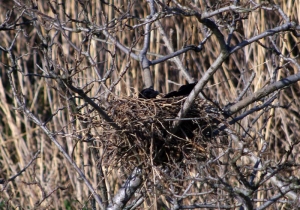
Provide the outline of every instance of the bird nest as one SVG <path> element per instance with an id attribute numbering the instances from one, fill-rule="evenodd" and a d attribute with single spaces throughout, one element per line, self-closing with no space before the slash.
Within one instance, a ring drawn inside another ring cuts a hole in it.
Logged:
<path id="1" fill-rule="evenodd" d="M 103 139 L 107 139 L 107 148 L 112 151 L 108 158 L 121 161 L 123 165 L 131 162 L 135 165 L 148 162 L 149 159 L 154 164 L 161 164 L 175 162 L 197 160 L 206 158 L 206 146 L 207 140 L 213 138 L 213 132 L 223 120 L 223 118 L 218 109 L 213 104 L 206 100 L 200 99 L 196 99 L 186 116 L 182 120 L 181 124 L 178 130 L 172 134 L 172 126 L 175 121 L 178 113 L 181 109 L 185 101 L 186 97 L 173 97 L 175 98 L 151 99 L 129 98 L 115 98 L 110 101 L 110 107 L 106 110 L 109 115 L 119 126 L 122 129 L 113 133 L 110 126 L 102 126 L 103 131 L 99 138 Z M 102 125 L 106 124 L 103 121 Z"/>

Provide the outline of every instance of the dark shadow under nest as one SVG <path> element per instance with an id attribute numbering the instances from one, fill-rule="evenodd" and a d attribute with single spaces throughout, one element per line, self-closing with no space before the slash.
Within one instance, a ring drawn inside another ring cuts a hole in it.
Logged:
<path id="1" fill-rule="evenodd" d="M 107 110 L 110 117 L 121 127 L 121 131 L 111 132 L 111 127 L 102 123 L 103 133 L 99 136 L 102 142 L 105 138 L 106 148 L 110 151 L 108 159 L 111 164 L 112 159 L 116 160 L 124 166 L 128 164 L 138 165 L 151 162 L 156 165 L 177 163 L 184 161 L 190 161 L 194 162 L 206 159 L 206 143 L 217 137 L 212 137 L 212 131 L 225 121 L 223 116 L 213 104 L 208 101 L 198 98 L 194 103 L 187 115 L 182 121 L 181 125 L 176 134 L 171 134 L 172 125 L 186 98 L 187 97 L 180 97 L 157 99 L 123 98 L 115 98 L 110 101 L 110 106 Z"/>

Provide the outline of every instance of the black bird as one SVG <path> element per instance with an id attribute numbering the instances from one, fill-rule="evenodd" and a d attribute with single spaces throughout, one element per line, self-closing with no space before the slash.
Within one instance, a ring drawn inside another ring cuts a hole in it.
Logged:
<path id="1" fill-rule="evenodd" d="M 168 98 L 180 96 L 178 92 L 179 91 L 174 91 L 167 93 L 164 97 L 164 98 Z"/>
<path id="2" fill-rule="evenodd" d="M 195 83 L 187 84 L 188 85 L 183 85 L 177 90 L 179 91 L 173 91 L 165 95 L 164 98 L 168 98 L 180 96 L 184 96 L 189 95 L 197 83 L 196 81 Z"/>
<path id="3" fill-rule="evenodd" d="M 178 90 L 178 94 L 179 93 L 182 95 L 189 95 L 195 86 L 196 86 L 197 82 L 189 84 L 186 85 L 182 85 Z"/>
<path id="4" fill-rule="evenodd" d="M 147 99 L 156 98 L 157 95 L 159 95 L 159 92 L 154 90 L 152 86 L 148 88 L 143 89 L 141 92 L 140 92 L 138 97 L 141 98 Z"/>

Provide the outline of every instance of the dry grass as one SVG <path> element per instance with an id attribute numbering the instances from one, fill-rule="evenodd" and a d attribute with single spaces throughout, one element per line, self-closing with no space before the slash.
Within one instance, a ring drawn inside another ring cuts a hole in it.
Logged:
<path id="1" fill-rule="evenodd" d="M 176 178 L 177 168 L 172 168 L 170 173 L 154 165 L 157 148 L 149 141 L 147 145 L 135 136 L 130 139 L 118 138 L 125 134 L 108 133 L 109 128 L 101 122 L 89 106 L 84 106 L 80 111 L 83 116 L 88 116 L 87 128 L 81 129 L 79 121 L 84 121 L 80 116 L 73 116 L 65 94 L 51 79 L 24 75 L 31 73 L 36 74 L 42 73 L 39 67 L 45 68 L 40 49 L 41 45 L 33 26 L 24 26 L 24 32 L 16 41 L 14 50 L 16 55 L 21 57 L 18 64 L 23 72 L 15 74 L 14 79 L 19 89 L 26 98 L 26 103 L 30 110 L 44 122 L 53 114 L 57 113 L 48 124 L 49 129 L 56 133 L 56 137 L 73 159 L 78 164 L 95 186 L 99 183 L 96 165 L 98 160 L 94 160 L 92 153 L 94 149 L 99 150 L 101 158 L 107 156 L 103 168 L 105 176 L 108 180 L 110 196 L 114 194 L 130 172 L 132 167 L 143 162 L 134 153 L 142 154 L 145 159 L 152 160 L 153 168 L 143 175 L 149 178 L 157 191 L 143 192 L 151 199 L 144 202 L 144 209 L 154 208 L 162 204 L 158 200 L 165 199 L 162 195 L 171 192 L 160 191 L 155 183 L 159 180 L 167 190 L 170 183 L 165 182 L 171 172 Z M 61 209 L 90 207 L 91 196 L 85 184 L 79 180 L 75 172 L 43 132 L 33 123 L 27 120 L 26 116 L 15 109 L 15 104 L 5 71 L 5 66 L 0 64 L 0 178 L 7 179 L 25 167 L 36 151 L 40 150 L 40 157 L 20 176 L 14 182 L 10 182 L 0 194 L 0 206 L 44 209 Z M 143 86 L 139 63 L 129 59 L 127 55 L 119 51 L 113 43 L 92 40 L 91 45 L 91 55 L 96 61 L 102 78 L 108 70 L 113 70 L 106 84 L 114 94 L 123 98 L 113 103 L 110 114 L 121 126 L 125 122 L 126 131 L 145 129 L 148 133 L 142 135 L 147 138 L 153 138 L 153 132 L 162 137 L 161 130 L 165 130 L 165 117 L 173 118 L 180 108 L 172 109 L 172 116 L 165 116 L 166 112 L 161 102 L 144 101 L 133 98 Z M 270 161 L 271 165 L 282 161 L 283 155 L 300 136 L 299 130 L 300 118 L 299 83 L 280 91 L 274 107 L 250 115 L 231 127 L 242 137 L 246 129 L 251 136 L 244 137 L 247 145 L 258 154 L 264 143 L 268 142 L 268 152 L 263 156 L 265 161 Z M 232 55 L 213 77 L 204 90 L 210 98 L 221 106 L 234 101 L 245 86 L 253 72 L 256 76 L 248 92 L 249 95 L 270 83 L 274 74 L 274 64 L 283 66 L 278 71 L 276 80 L 296 72 L 296 68 L 277 57 L 258 44 L 252 44 Z M 74 76 L 78 86 L 84 87 L 87 83 L 92 87 L 89 96 L 96 98 L 102 98 L 103 91 L 94 70 L 85 58 L 79 58 L 68 42 L 60 37 L 55 39 L 52 55 L 57 65 L 75 67 L 77 60 L 82 59 L 79 63 L 80 72 Z M 180 49 L 185 45 L 194 44 L 203 41 L 205 28 L 192 17 L 171 17 L 162 20 L 162 24 L 175 50 Z M 219 44 L 213 35 L 205 45 L 201 53 L 189 52 L 179 57 L 193 78 L 199 79 L 219 54 Z M 244 37 L 248 38 L 277 25 L 281 21 L 275 13 L 258 10 L 249 14 L 248 18 L 243 21 L 242 29 L 243 34 L 237 34 L 232 41 L 234 45 Z M 175 83 L 184 84 L 185 80 L 172 60 L 153 66 L 154 88 L 164 93 L 177 89 Z M 142 48 L 143 40 L 140 34 L 141 28 L 133 30 L 124 27 L 125 19 L 109 32 L 116 36 L 120 42 L 133 47 L 134 52 Z M 101 26 L 106 17 L 109 22 L 120 15 L 112 7 L 92 0 L 87 9 L 91 19 Z M 299 39 L 287 33 L 279 35 L 276 40 L 283 53 L 288 53 L 292 56 L 299 56 Z M 204 149 L 207 157 L 216 156 L 227 150 L 227 142 L 220 139 L 204 144 L 192 141 L 197 151 Z M 158 30 L 154 27 L 152 33 L 148 58 L 152 59 L 168 54 Z M 299 24 L 300 4 L 296 1 L 277 1 L 287 15 Z M 126 24 L 133 25 L 139 23 L 138 18 L 144 18 L 148 12 L 148 7 L 145 1 L 133 4 L 131 10 L 137 17 L 130 19 Z M 191 171 L 188 165 L 186 169 L 174 183 L 179 184 L 174 191 L 181 193 L 188 182 L 188 178 L 197 173 L 194 165 Z M 81 41 L 85 38 L 83 33 L 66 33 L 75 45 L 87 49 L 87 44 Z M 80 6 L 74 0 L 67 0 L 66 13 L 73 17 L 78 15 Z M 9 46 L 14 36 L 14 31 L 1 31 L 1 46 Z M 124 110 L 131 111 L 136 106 L 147 113 L 143 117 L 129 114 L 129 119 L 123 118 Z M 295 145 L 288 160 L 295 163 L 300 163 L 300 145 Z M 190 201 L 200 202 L 217 197 L 213 192 L 207 195 L 195 196 Z M 6 9 L 11 7 L 9 2 L 1 0 L 1 9 L 0 22 L 4 21 Z M 79 140 L 75 136 L 81 136 L 88 141 L 89 133 L 97 140 L 95 146 Z M 39 9 L 50 16 L 54 16 L 46 4 L 39 0 Z M 209 191 L 209 187 L 200 182 L 193 189 L 195 194 L 200 191 Z M 246 155 L 241 158 L 245 167 L 245 174 L 252 172 L 246 167 L 251 165 Z M 265 192 L 258 192 L 258 199 L 262 200 L 274 193 L 270 190 Z M 285 176 L 300 176 L 299 172 L 292 166 Z M 210 171 L 199 176 L 222 171 L 215 164 Z M 125 164 L 120 157 L 125 158 L 124 154 L 134 157 L 134 161 L 129 161 Z M 116 7 L 121 8 L 128 1 L 113 1 Z M 0 53 L 2 64 L 10 63 L 4 53 Z M 153 128 L 153 122 L 146 122 L 152 114 L 156 124 Z M 46 32 L 43 26 L 43 34 L 49 33 L 50 38 L 54 36 L 54 31 Z M 62 21 L 66 18 L 61 9 L 58 9 Z M 76 99 L 77 105 L 85 105 L 82 100 Z M 130 146 L 138 149 L 127 153 Z M 116 86 L 109 86 L 119 79 L 120 81 Z M 270 40 L 264 39 L 261 44 L 267 44 Z M 125 97 L 127 105 L 121 105 Z M 117 158 L 119 159 L 118 164 L 112 164 Z M 233 156 L 238 155 L 238 150 L 233 152 Z M 239 184 L 233 177 L 232 183 Z M 163 157 L 169 161 L 175 158 Z M 200 0 L 200 8 L 205 8 Z M 144 148 L 152 148 L 152 153 Z M 180 150 L 181 155 L 189 155 Z M 138 41 L 133 43 L 133 36 Z M 108 144 L 115 149 L 107 148 Z M 128 142 L 124 149 L 124 141 Z M 143 189 L 147 189 L 145 181 Z M 68 27 L 75 27 L 74 23 Z M 219 144 L 218 148 L 212 147 Z M 130 67 L 126 67 L 130 61 Z M 138 142 L 137 146 L 132 144 Z"/>

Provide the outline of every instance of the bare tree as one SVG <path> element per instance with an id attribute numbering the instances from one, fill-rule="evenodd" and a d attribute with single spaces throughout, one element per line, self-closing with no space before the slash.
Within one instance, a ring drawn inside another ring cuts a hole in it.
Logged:
<path id="1" fill-rule="evenodd" d="M 1 147 L 0 154 L 2 192 L 0 206 L 32 208 L 143 209 L 235 209 L 300 208 L 299 150 L 299 106 L 299 83 L 300 78 L 299 47 L 300 26 L 297 14 L 300 4 L 290 1 L 277 4 L 271 2 L 241 1 L 118 1 L 94 1 L 72 0 L 64 2 L 24 0 L 1 1 L 0 32 L 3 38 L 0 43 L 1 55 L 0 108 Z"/>

